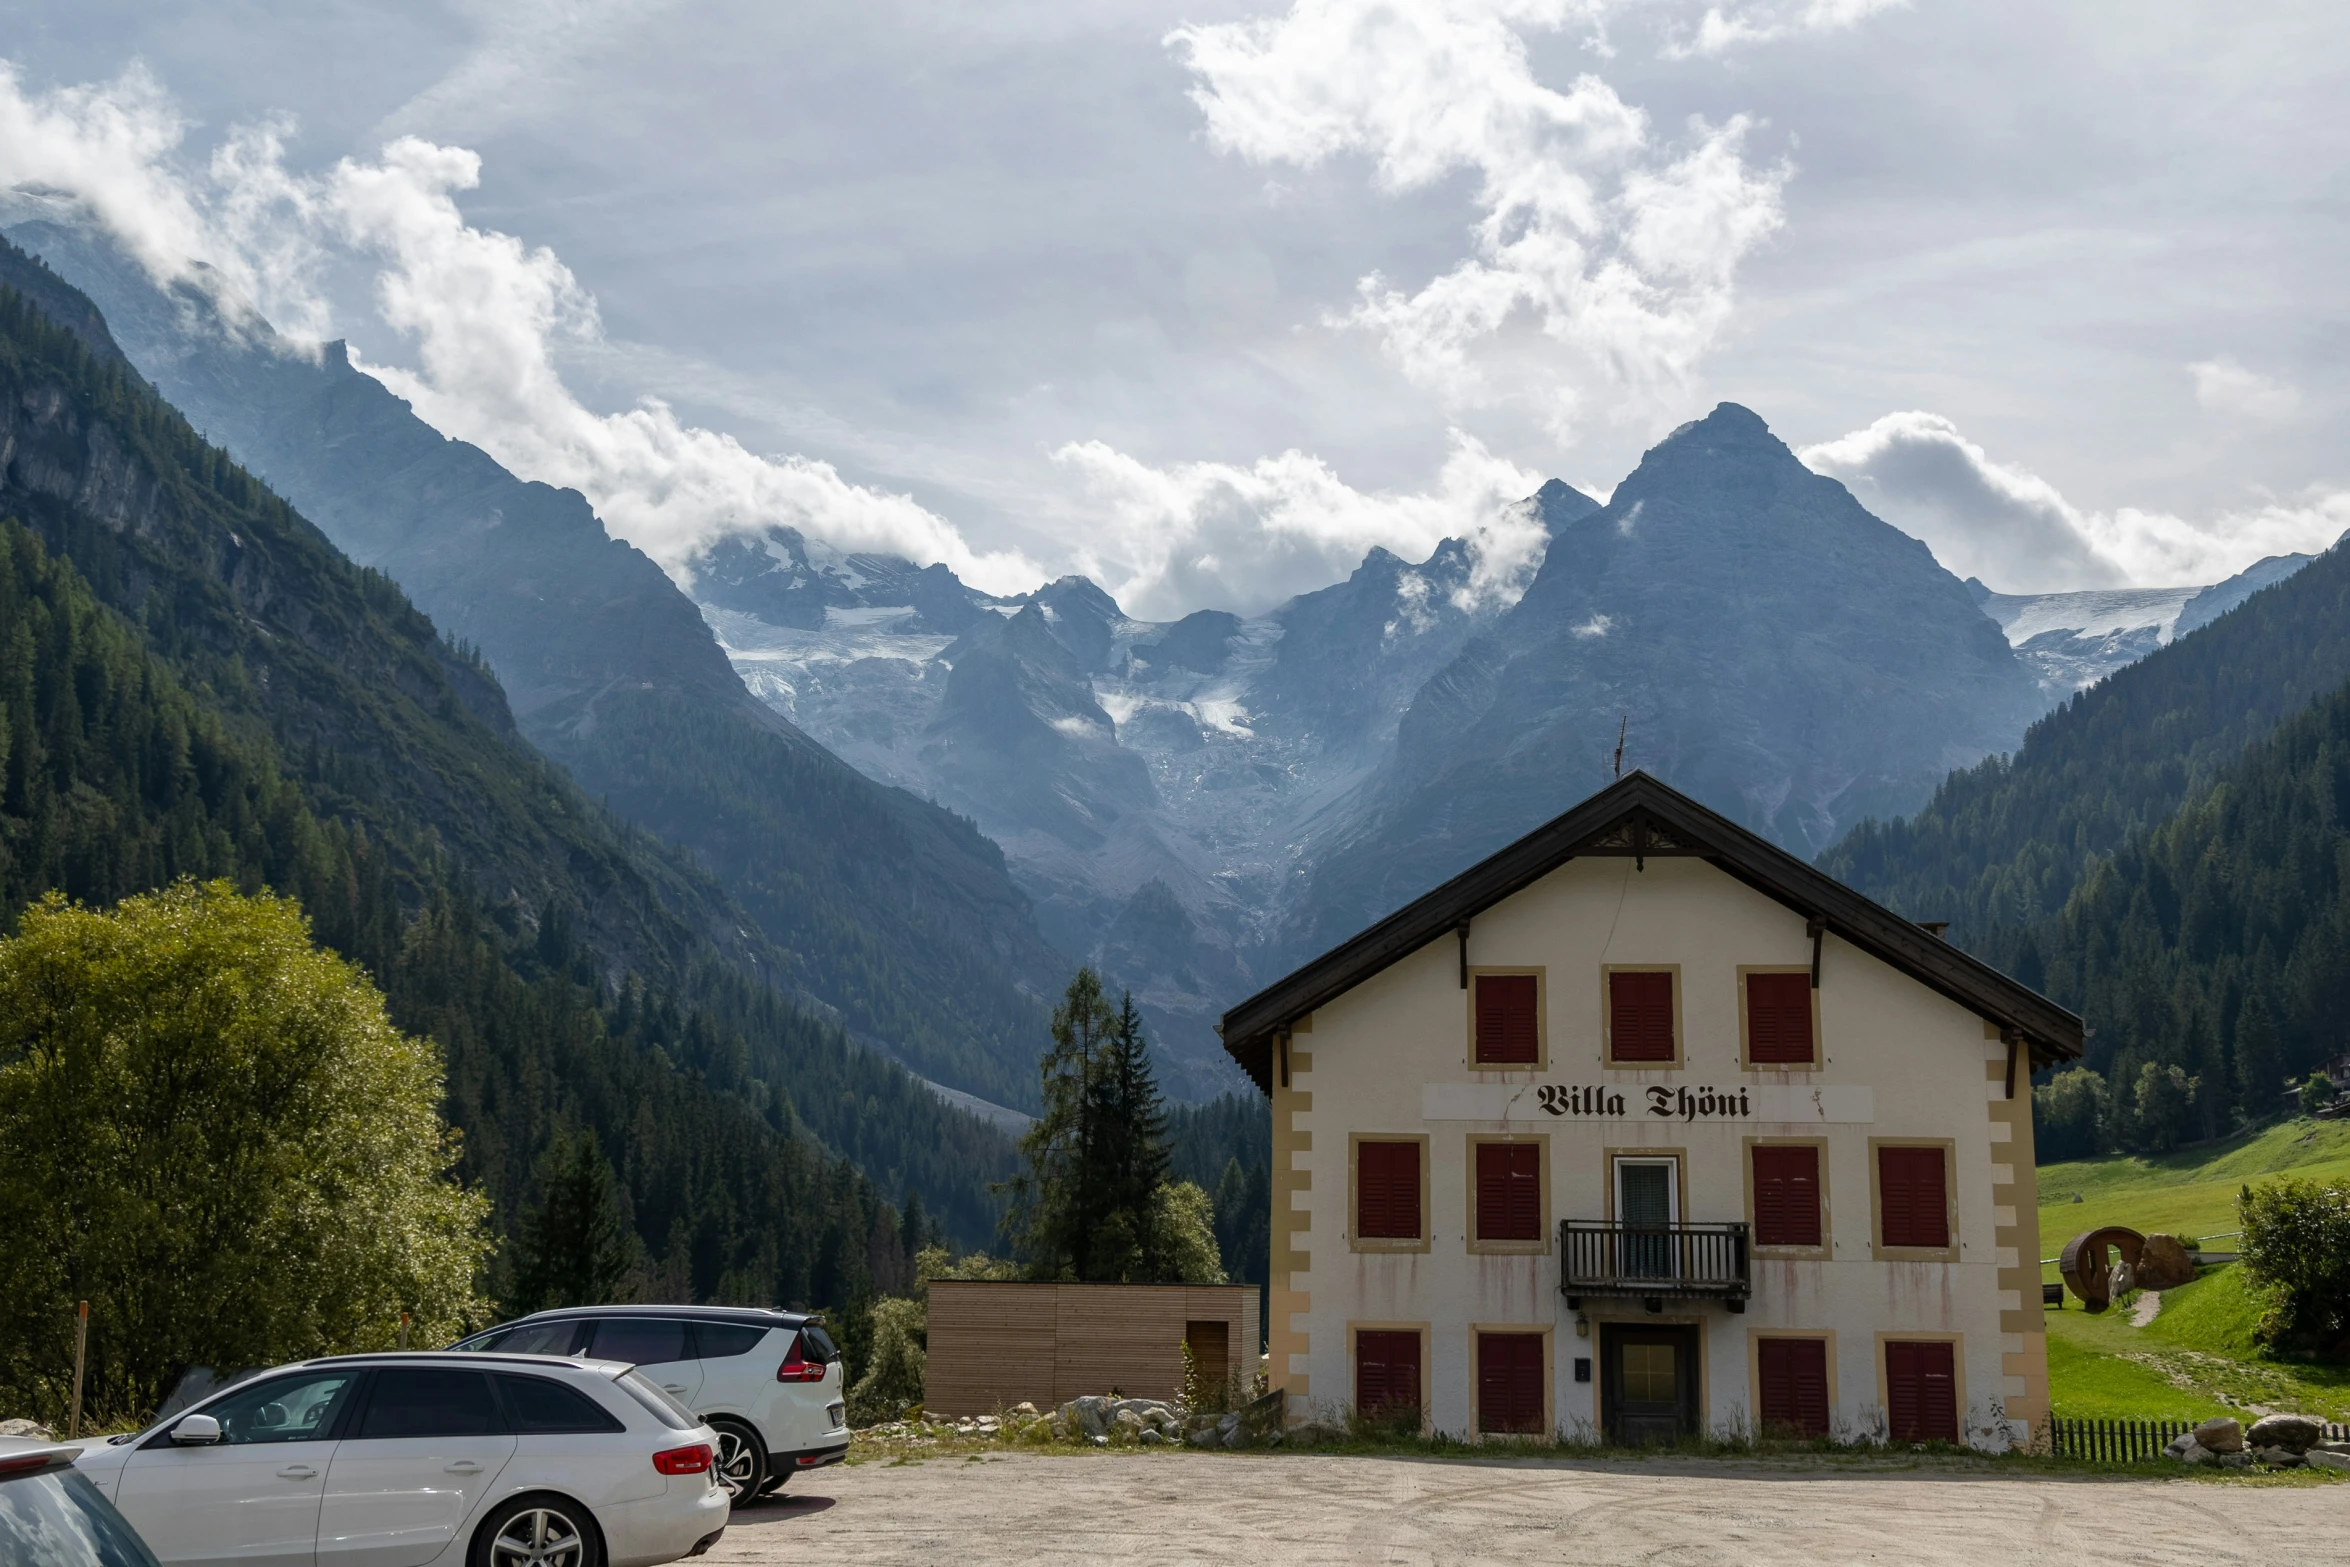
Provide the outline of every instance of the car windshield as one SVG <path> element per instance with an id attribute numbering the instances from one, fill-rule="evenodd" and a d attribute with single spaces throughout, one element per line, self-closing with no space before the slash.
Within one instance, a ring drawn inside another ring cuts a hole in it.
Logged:
<path id="1" fill-rule="evenodd" d="M 618 1384 L 666 1426 L 677 1431 L 692 1431 L 703 1423 L 673 1399 L 659 1386 L 632 1369 L 617 1378 Z"/>
<path id="2" fill-rule="evenodd" d="M 157 1560 L 139 1536 L 86 1477 L 69 1470 L 52 1470 L 0 1483 L 0 1562 L 36 1567 L 158 1567 Z"/>

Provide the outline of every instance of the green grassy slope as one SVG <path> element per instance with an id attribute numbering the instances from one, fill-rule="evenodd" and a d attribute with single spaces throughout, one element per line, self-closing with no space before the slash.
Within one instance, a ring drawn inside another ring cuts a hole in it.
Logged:
<path id="1" fill-rule="evenodd" d="M 2288 1171 L 2296 1177 L 2350 1183 L 2350 1123 L 2295 1119 L 2254 1134 L 2153 1157 L 2118 1156 L 2040 1166 L 2038 1173 L 2042 1256 L 2052 1257 L 2070 1235 L 2112 1223 L 2199 1239 L 2235 1230 L 2236 1195 L 2247 1182 Z M 2233 1249 L 2217 1242 L 2212 1249 Z"/>
<path id="2" fill-rule="evenodd" d="M 2209 1268 L 2194 1284 L 2162 1293 L 2159 1312 L 2141 1328 L 2123 1308 L 2092 1317 L 2073 1298 L 2047 1316 L 2052 1399 L 2056 1414 L 2069 1417 L 2202 1419 L 2226 1411 L 2248 1416 L 2270 1408 L 2350 1421 L 2350 1369 L 2261 1359 L 2252 1334 L 2265 1305 L 2236 1264 Z M 2295 1119 L 2253 1134 L 2157 1157 L 2122 1156 L 2042 1166 L 2039 1171 L 2042 1256 L 2051 1258 L 2075 1232 L 2114 1224 L 2204 1239 L 2210 1251 L 2232 1250 L 2235 1221 L 2235 1198 L 2244 1185 L 2275 1175 L 2350 1183 L 2350 1124 Z"/>

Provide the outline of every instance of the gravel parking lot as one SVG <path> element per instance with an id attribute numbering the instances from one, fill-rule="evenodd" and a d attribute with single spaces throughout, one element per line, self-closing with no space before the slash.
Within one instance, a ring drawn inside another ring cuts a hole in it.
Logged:
<path id="1" fill-rule="evenodd" d="M 1186 1453 L 1141 1455 L 944 1457 L 911 1464 L 867 1463 L 795 1478 L 785 1494 L 738 1513 L 710 1563 L 854 1562 L 997 1563 L 1070 1561 L 1352 1563 L 1576 1562 L 1665 1564 L 1902 1562 L 1907 1563 L 2192 1564 L 2338 1560 L 2350 1511 L 2350 1487 L 2078 1478 L 2030 1472 L 1989 1475 L 1967 1464 L 1862 1470 L 1833 1465 L 1661 1461 L 1620 1465 Z"/>

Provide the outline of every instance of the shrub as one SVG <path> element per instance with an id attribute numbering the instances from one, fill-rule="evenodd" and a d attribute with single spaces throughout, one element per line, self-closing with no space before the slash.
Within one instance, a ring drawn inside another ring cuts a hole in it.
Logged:
<path id="1" fill-rule="evenodd" d="M 869 1312 L 872 1342 L 867 1368 L 852 1388 L 847 1399 L 851 1424 L 866 1426 L 897 1418 L 924 1399 L 926 1311 L 922 1302 L 905 1298 L 888 1298 L 876 1302 Z"/>
<path id="2" fill-rule="evenodd" d="M 2252 1281 L 2271 1291 L 2275 1302 L 2257 1329 L 2261 1341 L 2272 1348 L 2315 1352 L 2340 1358 L 2350 1356 L 2350 1187 L 2287 1179 L 2243 1189 L 2238 1206 L 2243 1261 Z"/>

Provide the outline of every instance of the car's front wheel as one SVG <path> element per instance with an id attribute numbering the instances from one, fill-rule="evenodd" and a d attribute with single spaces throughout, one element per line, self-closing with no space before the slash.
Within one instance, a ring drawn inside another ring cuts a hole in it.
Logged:
<path id="1" fill-rule="evenodd" d="M 591 1516 L 583 1506 L 566 1498 L 551 1496 L 526 1496 L 513 1499 L 494 1511 L 475 1536 L 468 1567 L 603 1567 L 602 1541 Z"/>
<path id="2" fill-rule="evenodd" d="M 748 1427 L 733 1421 L 716 1421 L 711 1424 L 718 1438 L 715 1471 L 719 1484 L 728 1493 L 730 1505 L 740 1506 L 757 1497 L 767 1488 L 767 1463 L 764 1445 L 756 1433 Z"/>

